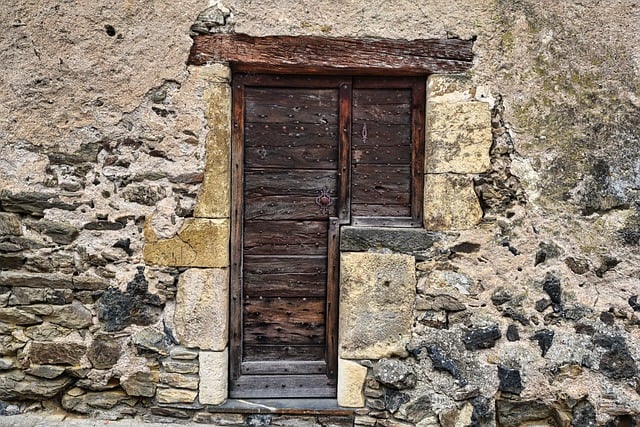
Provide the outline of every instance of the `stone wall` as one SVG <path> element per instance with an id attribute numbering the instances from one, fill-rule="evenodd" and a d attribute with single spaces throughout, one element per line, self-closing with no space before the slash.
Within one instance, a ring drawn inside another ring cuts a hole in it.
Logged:
<path id="1" fill-rule="evenodd" d="M 329 2 L 232 0 L 222 5 L 193 0 L 164 6 L 153 3 L 42 2 L 0 6 L 4 30 L 0 42 L 0 226 L 0 415 L 59 408 L 99 419 L 141 417 L 148 421 L 190 420 L 221 425 L 330 425 L 403 426 L 634 425 L 640 418 L 640 319 L 640 211 L 639 181 L 640 33 L 632 30 L 640 18 L 640 7 L 625 0 L 596 4 L 582 2 L 522 1 Z M 276 34 L 403 38 L 474 38 L 475 67 L 466 75 L 428 78 L 424 230 L 343 228 L 341 243 L 341 286 L 338 402 L 354 409 L 354 417 L 337 418 L 221 413 L 215 407 L 226 399 L 229 238 L 230 74 L 226 64 L 186 67 L 191 32 L 232 31 L 258 36 Z"/>

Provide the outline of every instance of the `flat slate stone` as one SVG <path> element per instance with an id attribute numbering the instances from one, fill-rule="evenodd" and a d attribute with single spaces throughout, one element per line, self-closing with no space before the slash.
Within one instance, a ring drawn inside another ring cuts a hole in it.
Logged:
<path id="1" fill-rule="evenodd" d="M 415 228 L 359 227 L 349 227 L 341 227 L 340 240 L 340 250 L 346 252 L 366 252 L 372 249 L 381 249 L 385 248 L 395 252 L 412 254 L 430 249 L 442 236 L 438 233 L 430 232 L 423 229 Z"/>

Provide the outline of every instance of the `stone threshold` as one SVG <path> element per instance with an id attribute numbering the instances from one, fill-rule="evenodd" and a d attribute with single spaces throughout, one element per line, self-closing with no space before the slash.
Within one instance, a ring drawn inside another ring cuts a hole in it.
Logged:
<path id="1" fill-rule="evenodd" d="M 290 398 L 282 399 L 229 399 L 223 404 L 214 406 L 209 404 L 206 407 L 207 412 L 216 413 L 268 414 L 297 415 L 321 415 L 350 416 L 354 416 L 354 410 L 350 408 L 339 407 L 336 399 L 314 399 L 310 398 L 304 399 Z"/>

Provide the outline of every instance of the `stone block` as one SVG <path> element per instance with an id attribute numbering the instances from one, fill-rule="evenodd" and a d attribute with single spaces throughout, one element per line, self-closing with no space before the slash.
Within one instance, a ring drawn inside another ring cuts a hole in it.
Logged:
<path id="1" fill-rule="evenodd" d="M 18 215 L 12 213 L 0 212 L 0 235 L 4 236 L 13 235 L 18 236 L 22 235 L 22 226 L 19 219 Z"/>
<path id="2" fill-rule="evenodd" d="M 426 174 L 425 178 L 424 219 L 424 227 L 429 230 L 439 231 L 471 229 L 481 221 L 483 214 L 478 198 L 474 190 L 473 181 L 470 177 L 453 174 Z"/>
<path id="3" fill-rule="evenodd" d="M 413 307 L 416 295 L 415 260 L 412 256 L 397 254 L 363 253 L 341 253 L 341 279 L 339 337 L 339 357 L 346 359 L 378 359 L 394 355 L 403 356 L 407 354 L 405 347 L 411 336 L 410 332 L 413 319 Z"/>
<path id="4" fill-rule="evenodd" d="M 144 232 L 146 241 L 143 250 L 144 261 L 151 264 L 180 267 L 227 267 L 229 263 L 229 221 L 225 219 L 190 218 L 185 220 L 177 235 L 171 238 L 159 240 L 147 222 Z"/>
<path id="5" fill-rule="evenodd" d="M 87 349 L 85 345 L 77 342 L 47 342 L 31 341 L 25 348 L 23 355 L 23 359 L 21 363 L 25 363 L 44 364 L 59 364 L 78 365 L 86 352 Z"/>
<path id="6" fill-rule="evenodd" d="M 425 173 L 482 173 L 487 171 L 490 166 L 490 150 L 492 142 L 491 112 L 487 103 L 481 102 L 447 103 L 436 103 L 428 102 L 427 107 L 427 123 L 425 169 Z"/>
<path id="7" fill-rule="evenodd" d="M 355 362 L 342 359 L 338 359 L 338 381 L 337 400 L 339 406 L 348 407 L 363 407 L 365 403 L 365 399 L 363 393 L 363 388 L 367 373 L 367 368 Z"/>
<path id="8" fill-rule="evenodd" d="M 466 75 L 430 75 L 427 81 L 427 100 L 430 102 L 445 102 L 449 103 L 458 102 L 466 102 L 472 100 L 472 82 Z"/>
<path id="9" fill-rule="evenodd" d="M 27 375 L 18 370 L 15 370 L 0 374 L 0 399 L 5 400 L 21 400 L 26 399 L 35 400 L 39 400 L 53 397 L 74 381 L 73 378 L 66 377 L 62 377 L 54 379 L 45 379 L 38 377 Z"/>
<path id="10" fill-rule="evenodd" d="M 221 352 L 201 351 L 199 355 L 200 369 L 199 400 L 201 404 L 217 405 L 223 403 L 227 398 L 228 366 L 228 349 Z"/>
<path id="11" fill-rule="evenodd" d="M 176 335 L 180 343 L 187 347 L 195 347 L 204 350 L 223 351 L 227 344 L 228 328 L 228 308 L 229 304 L 228 293 L 229 280 L 228 269 L 188 269 L 180 275 L 178 282 L 174 320 Z"/>
<path id="12" fill-rule="evenodd" d="M 204 80 L 210 83 L 230 83 L 231 79 L 231 71 L 228 65 L 220 63 L 212 63 L 201 66 L 189 66 L 189 73 L 195 74 L 196 78 Z"/>
<path id="13" fill-rule="evenodd" d="M 179 403 L 193 403 L 197 396 L 197 391 L 191 390 L 171 388 L 158 388 L 156 394 L 156 399 L 158 403 L 166 404 Z"/>
<path id="14" fill-rule="evenodd" d="M 441 237 L 438 233 L 430 232 L 422 229 L 412 228 L 367 227 L 356 227 L 346 226 L 341 228 L 340 233 L 340 250 L 344 252 L 355 252 L 386 248 L 394 252 L 410 253 L 410 254 L 430 249 Z"/>
<path id="15" fill-rule="evenodd" d="M 205 168 L 203 183 L 198 195 L 194 212 L 194 217 L 217 218 L 224 218 L 229 217 L 230 195 L 230 154 L 231 132 L 231 87 L 225 84 L 217 84 L 211 86 L 204 95 L 207 106 L 206 112 L 209 129 L 205 145 L 206 149 Z"/>

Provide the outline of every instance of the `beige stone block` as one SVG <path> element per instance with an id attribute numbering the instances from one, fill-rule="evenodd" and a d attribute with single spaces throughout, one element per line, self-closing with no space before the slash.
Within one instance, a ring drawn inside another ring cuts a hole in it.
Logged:
<path id="1" fill-rule="evenodd" d="M 158 388 L 156 394 L 156 399 L 158 403 L 168 404 L 175 403 L 193 403 L 197 396 L 197 391 L 193 390 L 182 389 L 172 388 Z"/>
<path id="2" fill-rule="evenodd" d="M 378 359 L 395 355 L 403 356 L 407 354 L 405 347 L 410 338 L 416 289 L 415 270 L 415 260 L 412 256 L 396 254 L 362 253 L 341 253 L 341 271 L 339 319 L 339 357 L 346 359 Z"/>
<path id="3" fill-rule="evenodd" d="M 200 371 L 199 399 L 201 404 L 217 405 L 223 403 L 227 398 L 228 366 L 228 349 L 221 352 L 201 351 L 199 355 Z"/>
<path id="4" fill-rule="evenodd" d="M 428 230 L 439 231 L 469 229 L 475 226 L 481 221 L 483 214 L 478 198 L 474 190 L 473 181 L 470 177 L 453 174 L 426 174 L 425 178 L 424 217 L 424 227 Z"/>
<path id="5" fill-rule="evenodd" d="M 220 218 L 229 216 L 230 207 L 230 155 L 231 133 L 231 87 L 226 84 L 214 84 L 204 92 L 204 96 L 207 107 L 206 113 L 209 130 L 206 142 L 206 148 L 205 169 L 203 183 L 197 198 L 194 214 L 197 217 Z"/>
<path id="6" fill-rule="evenodd" d="M 338 379 L 337 400 L 339 406 L 348 407 L 364 407 L 365 401 L 363 392 L 363 388 L 367 373 L 367 368 L 355 362 L 342 359 L 338 359 Z"/>
<path id="7" fill-rule="evenodd" d="M 190 269 L 183 272 L 179 277 L 176 298 L 176 306 L 174 316 L 175 331 L 180 344 L 205 350 L 223 351 L 226 346 L 228 334 L 229 278 L 228 269 Z"/>
<path id="8" fill-rule="evenodd" d="M 190 74 L 195 74 L 196 79 L 202 79 L 209 83 L 230 83 L 231 79 L 231 71 L 229 65 L 222 63 L 211 63 L 201 66 L 190 66 L 189 69 Z"/>
<path id="9" fill-rule="evenodd" d="M 425 167 L 425 173 L 482 173 L 487 171 L 490 166 L 490 150 L 492 142 L 491 113 L 488 104 L 483 102 L 448 103 L 436 103 L 428 102 L 427 107 L 427 125 Z"/>
<path id="10" fill-rule="evenodd" d="M 430 102 L 466 102 L 472 100 L 473 85 L 470 79 L 465 75 L 439 75 L 435 74 L 430 76 L 427 81 L 427 100 Z"/>
<path id="11" fill-rule="evenodd" d="M 229 219 L 217 219 L 189 218 L 184 221 L 177 235 L 169 239 L 158 239 L 153 230 L 147 222 L 144 230 L 145 242 L 143 249 L 143 256 L 146 263 L 160 265 L 181 267 L 227 267 L 229 263 Z"/>

